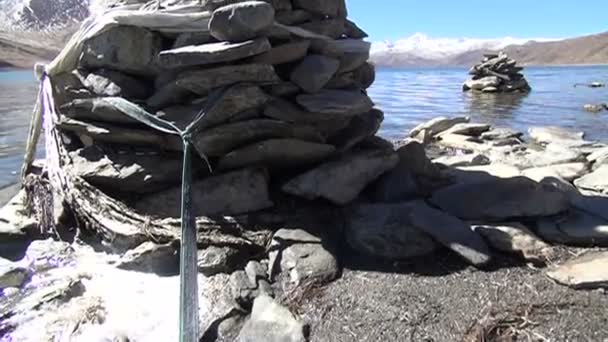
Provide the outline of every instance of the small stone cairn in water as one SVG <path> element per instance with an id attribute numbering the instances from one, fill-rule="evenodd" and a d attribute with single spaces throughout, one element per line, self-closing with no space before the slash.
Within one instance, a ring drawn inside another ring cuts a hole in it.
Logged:
<path id="1" fill-rule="evenodd" d="M 487 93 L 497 93 L 495 92 L 507 93 L 516 92 L 525 93 L 529 92 L 531 88 L 522 73 L 523 67 L 517 66 L 517 62 L 502 52 L 498 54 L 485 54 L 484 58 L 481 62 L 470 69 L 469 74 L 473 76 L 463 84 L 463 91 L 479 91 Z"/>
<path id="2" fill-rule="evenodd" d="M 249 213 L 274 206 L 269 194 L 280 193 L 307 199 L 323 198 L 337 204 L 345 204 L 355 199 L 367 184 L 396 165 L 398 159 L 391 146 L 375 136 L 384 116 L 365 92 L 375 79 L 375 68 L 368 63 L 370 44 L 362 40 L 368 35 L 348 19 L 344 0 L 313 1 L 301 0 L 273 0 L 269 1 L 214 1 L 202 6 L 211 12 L 208 31 L 183 33 L 159 32 L 132 26 L 117 26 L 85 42 L 78 69 L 53 79 L 56 101 L 61 117 L 58 127 L 70 139 L 71 172 L 133 206 L 138 212 L 161 217 L 180 217 L 181 143 L 180 137 L 156 131 L 131 118 L 128 112 L 147 111 L 184 129 L 205 106 L 207 97 L 223 88 L 216 103 L 200 123 L 200 130 L 192 139 L 199 157 L 195 162 L 197 171 L 193 188 L 197 215 L 229 215 Z M 212 173 L 203 159 L 209 159 Z"/>

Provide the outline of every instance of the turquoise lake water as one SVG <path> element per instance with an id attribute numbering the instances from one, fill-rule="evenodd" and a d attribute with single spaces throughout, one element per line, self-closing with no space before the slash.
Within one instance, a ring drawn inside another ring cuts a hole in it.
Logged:
<path id="1" fill-rule="evenodd" d="M 376 105 L 385 111 L 385 120 L 380 134 L 390 139 L 403 138 L 411 127 L 437 116 L 468 115 L 476 122 L 486 122 L 499 126 L 513 127 L 525 131 L 528 127 L 536 125 L 556 125 L 586 132 L 589 139 L 608 141 L 608 112 L 596 114 L 586 112 L 581 108 L 586 104 L 608 102 L 608 88 L 573 87 L 578 83 L 586 83 L 596 81 L 608 83 L 608 66 L 590 67 L 549 67 L 527 68 L 524 72 L 533 89 L 527 96 L 491 95 L 474 96 L 461 91 L 461 86 L 467 75 L 467 68 L 377 69 L 376 81 L 369 92 Z M 23 157 L 27 131 L 37 91 L 37 85 L 31 71 L 1 71 L 0 76 L 0 188 L 15 182 Z"/>

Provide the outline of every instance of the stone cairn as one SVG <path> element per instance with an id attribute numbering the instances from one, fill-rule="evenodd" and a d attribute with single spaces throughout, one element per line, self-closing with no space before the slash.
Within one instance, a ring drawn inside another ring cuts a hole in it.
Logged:
<path id="1" fill-rule="evenodd" d="M 397 164 L 398 158 L 391 143 L 375 136 L 383 120 L 383 114 L 365 93 L 376 77 L 374 67 L 368 63 L 370 44 L 362 40 L 368 35 L 348 20 L 344 1 L 272 0 L 207 5 L 212 12 L 208 31 L 171 34 L 130 26 L 117 26 L 85 42 L 77 70 L 53 78 L 54 94 L 60 117 L 57 127 L 65 138 L 69 152 L 68 170 L 140 214 L 156 218 L 175 218 L 180 216 L 182 138 L 154 130 L 133 119 L 131 114 L 146 111 L 183 129 L 206 107 L 208 97 L 216 96 L 215 104 L 206 112 L 192 141 L 197 154 L 194 164 L 193 200 L 196 216 L 241 215 L 275 207 L 286 198 L 294 200 L 319 200 L 336 205 L 344 205 L 356 199 L 366 186 Z M 215 264 L 200 269 L 214 274 L 218 270 Z M 208 258 L 218 260 L 217 254 Z"/>
<path id="2" fill-rule="evenodd" d="M 483 60 L 478 64 L 472 67 L 468 73 L 473 76 L 463 84 L 463 91 L 479 91 L 489 93 L 494 93 L 498 92 L 505 93 L 516 92 L 525 93 L 529 92 L 531 88 L 522 73 L 523 67 L 517 66 L 517 62 L 502 52 L 498 54 L 485 54 Z"/>

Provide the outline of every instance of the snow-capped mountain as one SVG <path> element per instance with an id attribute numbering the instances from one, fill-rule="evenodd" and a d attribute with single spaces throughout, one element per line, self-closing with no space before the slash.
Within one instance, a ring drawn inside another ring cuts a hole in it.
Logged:
<path id="1" fill-rule="evenodd" d="M 394 64 L 398 59 L 400 64 L 411 64 L 407 62 L 412 59 L 419 61 L 422 60 L 427 61 L 432 64 L 435 62 L 440 64 L 447 59 L 468 52 L 479 50 L 499 50 L 511 45 L 523 45 L 532 42 L 543 42 L 554 41 L 558 39 L 537 38 L 531 39 L 523 39 L 510 37 L 491 39 L 463 38 L 434 38 L 422 33 L 417 33 L 409 37 L 392 42 L 390 41 L 376 42 L 372 43 L 372 60 L 379 61 L 383 64 Z M 383 63 L 387 61 L 392 61 L 389 63 Z"/>

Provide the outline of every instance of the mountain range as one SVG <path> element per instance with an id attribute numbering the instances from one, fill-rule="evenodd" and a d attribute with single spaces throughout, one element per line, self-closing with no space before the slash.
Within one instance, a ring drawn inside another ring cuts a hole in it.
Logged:
<path id="1" fill-rule="evenodd" d="M 564 39 L 519 39 L 510 37 L 498 39 L 475 39 L 431 38 L 423 34 L 418 33 L 408 38 L 392 42 L 380 42 L 372 44 L 371 59 L 376 65 L 395 67 L 420 66 L 470 66 L 478 62 L 484 53 L 492 53 L 503 51 L 523 65 L 561 65 L 584 64 L 608 64 L 608 32 L 598 34 Z"/>
<path id="2" fill-rule="evenodd" d="M 525 39 L 509 37 L 496 39 L 454 38 L 434 38 L 420 33 L 392 42 L 372 42 L 371 61 L 378 66 L 400 67 L 409 66 L 469 66 L 477 63 L 483 53 L 503 51 L 523 65 L 584 64 L 608 64 L 608 32 L 599 34 L 565 39 L 549 39 L 545 38 Z M 119 3 L 142 3 L 148 0 L 0 0 L 0 68 L 5 67 L 30 68 L 36 61 L 50 60 L 58 53 L 82 20 L 92 14 Z M 174 2 L 183 0 L 164 0 Z"/>

